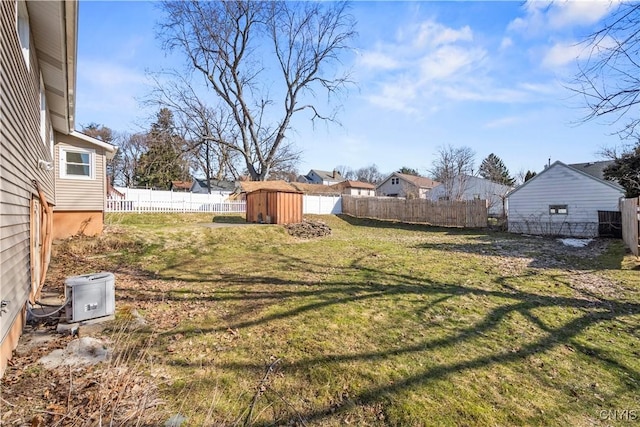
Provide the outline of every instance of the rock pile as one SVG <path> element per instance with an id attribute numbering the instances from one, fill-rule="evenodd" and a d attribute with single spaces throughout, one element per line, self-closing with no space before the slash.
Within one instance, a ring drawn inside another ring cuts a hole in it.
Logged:
<path id="1" fill-rule="evenodd" d="M 321 237 L 331 234 L 331 230 L 329 226 L 322 222 L 305 220 L 301 223 L 284 225 L 287 231 L 290 235 L 295 237 L 307 239 Z"/>

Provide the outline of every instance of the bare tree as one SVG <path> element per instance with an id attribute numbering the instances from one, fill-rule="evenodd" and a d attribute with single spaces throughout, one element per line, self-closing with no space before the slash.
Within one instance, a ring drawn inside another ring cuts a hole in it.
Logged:
<path id="1" fill-rule="evenodd" d="M 115 134 L 113 141 L 118 147 L 118 151 L 120 154 L 120 162 L 117 169 L 114 172 L 114 178 L 115 184 L 119 184 L 128 187 L 135 186 L 135 181 L 136 171 L 138 168 L 138 162 L 141 155 L 147 150 L 147 136 L 141 133 L 129 134 L 125 133 Z"/>
<path id="2" fill-rule="evenodd" d="M 373 164 L 368 166 L 360 168 L 355 172 L 355 176 L 356 180 L 363 182 L 367 182 L 372 184 L 376 184 L 380 182 L 385 177 L 378 169 L 377 165 Z"/>
<path id="3" fill-rule="evenodd" d="M 456 148 L 450 145 L 439 147 L 436 158 L 433 160 L 431 169 L 429 171 L 433 179 L 443 184 L 445 191 L 445 197 L 449 200 L 461 200 L 466 189 L 467 177 L 473 175 L 473 169 L 475 161 L 475 153 L 470 147 L 462 147 Z"/>
<path id="4" fill-rule="evenodd" d="M 619 132 L 622 137 L 633 136 L 640 121 L 637 107 L 640 103 L 640 59 L 638 55 L 640 47 L 640 3 L 626 1 L 622 1 L 605 21 L 601 29 L 591 34 L 584 42 L 586 59 L 578 62 L 579 70 L 576 75 L 571 89 L 583 97 L 589 111 L 584 120 L 605 116 L 612 118 L 612 122 L 617 122 L 624 118 L 628 119 Z"/>
<path id="5" fill-rule="evenodd" d="M 339 165 L 334 168 L 335 172 L 336 171 L 346 180 L 355 180 L 357 179 L 355 171 L 350 167 L 345 165 Z"/>
<path id="6" fill-rule="evenodd" d="M 347 11 L 346 2 L 273 2 L 230 0 L 226 2 L 168 1 L 161 3 L 166 16 L 159 33 L 167 50 L 178 49 L 186 55 L 189 67 L 202 75 L 232 122 L 234 139 L 219 140 L 213 135 L 202 135 L 239 153 L 243 159 L 248 173 L 253 180 L 265 180 L 276 165 L 296 161 L 299 155 L 286 139 L 294 114 L 310 110 L 312 120 L 334 120 L 335 116 L 322 114 L 314 104 L 303 102 L 315 98 L 315 90 L 320 89 L 331 95 L 343 89 L 348 81 L 346 76 L 333 74 L 330 66 L 337 63 L 342 52 L 348 49 L 348 43 L 354 35 L 354 21 Z M 283 92 L 277 95 L 271 94 L 279 89 Z M 278 81 L 269 81 L 277 75 Z"/>
<path id="7" fill-rule="evenodd" d="M 176 128 L 180 129 L 186 143 L 183 149 L 191 159 L 195 170 L 203 173 L 207 182 L 207 187 L 211 189 L 211 180 L 237 179 L 240 175 L 239 168 L 239 153 L 231 148 L 233 144 L 229 142 L 236 139 L 233 122 L 225 109 L 213 109 L 199 96 L 191 80 L 183 74 L 175 71 L 168 71 L 161 74 L 156 74 L 151 76 L 155 86 L 144 103 L 169 108 L 173 112 Z"/>

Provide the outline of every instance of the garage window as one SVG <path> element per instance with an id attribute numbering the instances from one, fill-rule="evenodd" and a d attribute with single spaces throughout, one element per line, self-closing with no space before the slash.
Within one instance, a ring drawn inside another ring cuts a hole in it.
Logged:
<path id="1" fill-rule="evenodd" d="M 568 206 L 566 205 L 549 205 L 549 214 L 552 215 L 567 215 L 568 213 Z"/>

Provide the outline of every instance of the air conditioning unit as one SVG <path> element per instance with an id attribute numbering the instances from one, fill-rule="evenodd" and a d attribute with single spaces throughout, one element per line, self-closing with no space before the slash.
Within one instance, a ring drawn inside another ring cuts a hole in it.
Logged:
<path id="1" fill-rule="evenodd" d="M 112 273 L 105 272 L 68 277 L 65 281 L 65 296 L 68 303 L 65 309 L 66 319 L 68 323 L 73 323 L 108 316 L 114 314 L 115 308 L 115 277 Z"/>

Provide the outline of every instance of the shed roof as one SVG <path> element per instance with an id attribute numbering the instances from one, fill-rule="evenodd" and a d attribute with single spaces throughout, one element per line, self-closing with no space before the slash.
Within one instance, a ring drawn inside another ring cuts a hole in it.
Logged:
<path id="1" fill-rule="evenodd" d="M 192 183 L 189 181 L 172 181 L 171 184 L 172 188 L 174 188 L 186 190 L 190 190 Z"/>
<path id="2" fill-rule="evenodd" d="M 284 192 L 293 193 L 300 193 L 302 192 L 291 185 L 291 184 L 281 180 L 276 181 L 243 181 L 238 184 L 242 192 L 247 193 L 251 193 L 257 191 L 263 190 Z"/>

